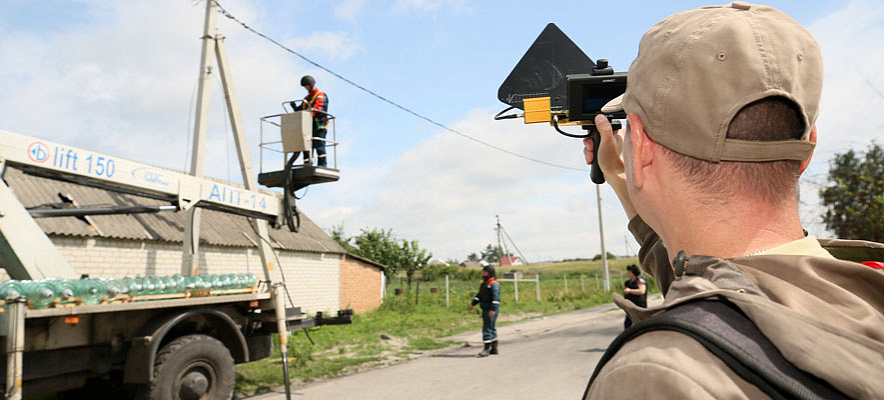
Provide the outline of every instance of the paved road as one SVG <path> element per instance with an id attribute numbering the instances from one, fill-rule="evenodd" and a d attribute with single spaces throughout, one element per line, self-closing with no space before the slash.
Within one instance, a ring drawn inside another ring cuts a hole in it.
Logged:
<path id="1" fill-rule="evenodd" d="M 480 394 L 488 399 L 579 398 L 583 392 L 594 367 L 607 346 L 622 329 L 623 313 L 610 304 L 551 317 L 531 320 L 498 328 L 501 354 L 481 359 L 475 357 L 481 346 L 480 333 L 474 332 L 456 336 L 451 339 L 471 342 L 469 347 L 458 347 L 432 353 L 428 356 L 405 363 L 320 382 L 293 390 L 292 399 L 335 399 L 340 398 L 429 400 L 474 398 Z M 249 400 L 283 400 L 284 394 L 268 393 Z M 654 298 L 652 305 L 662 301 Z"/>

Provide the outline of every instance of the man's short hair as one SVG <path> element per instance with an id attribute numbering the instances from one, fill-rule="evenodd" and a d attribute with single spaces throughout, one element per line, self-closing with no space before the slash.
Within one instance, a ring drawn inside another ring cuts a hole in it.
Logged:
<path id="1" fill-rule="evenodd" d="M 688 183 L 697 189 L 700 194 L 698 201 L 721 204 L 735 197 L 747 197 L 765 201 L 770 204 L 778 204 L 783 201 L 796 201 L 798 194 L 797 187 L 801 161 L 789 160 L 758 162 L 746 162 L 724 161 L 714 163 L 681 154 L 661 146 L 665 153 Z M 799 138 L 804 131 L 805 127 L 796 105 L 788 98 L 775 96 L 755 101 L 742 108 L 730 122 L 727 132 L 727 138 L 755 141 L 785 140 Z"/>

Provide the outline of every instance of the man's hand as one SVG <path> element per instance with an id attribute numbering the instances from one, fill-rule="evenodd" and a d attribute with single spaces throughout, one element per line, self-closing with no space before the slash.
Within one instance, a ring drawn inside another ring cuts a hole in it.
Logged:
<path id="1" fill-rule="evenodd" d="M 622 157 L 623 143 L 623 135 L 622 131 L 613 132 L 611 125 L 604 115 L 599 114 L 595 118 L 595 124 L 601 136 L 600 145 L 598 153 L 599 165 L 608 184 L 612 187 L 619 198 L 627 216 L 630 220 L 637 214 L 628 193 L 626 182 L 625 165 Z M 592 137 L 584 138 L 584 154 L 587 165 L 593 164 L 594 156 L 594 149 Z"/>
<path id="2" fill-rule="evenodd" d="M 490 310 L 488 314 L 490 316 L 488 317 L 493 319 L 496 313 L 494 310 Z"/>
<path id="3" fill-rule="evenodd" d="M 473 311 L 473 307 L 475 307 L 473 305 L 469 305 L 468 307 L 468 311 L 471 312 Z"/>

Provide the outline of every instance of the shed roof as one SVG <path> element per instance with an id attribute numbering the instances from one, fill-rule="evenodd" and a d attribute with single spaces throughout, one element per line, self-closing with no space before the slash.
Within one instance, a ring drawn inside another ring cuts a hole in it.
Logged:
<path id="1" fill-rule="evenodd" d="M 376 262 L 367 258 L 350 253 L 346 253 L 346 257 L 348 258 L 352 258 L 353 259 L 378 268 L 382 270 L 386 270 L 386 265 Z"/>
<path id="2" fill-rule="evenodd" d="M 35 219 L 46 234 L 85 237 L 100 237 L 135 240 L 149 240 L 182 243 L 184 234 L 185 212 L 161 212 L 150 214 L 95 215 L 89 218 L 92 224 L 79 217 L 56 217 Z M 159 200 L 33 175 L 9 166 L 3 178 L 26 208 L 61 202 L 60 194 L 75 201 L 80 206 L 104 206 L 165 205 L 169 203 Z M 246 217 L 209 209 L 203 209 L 201 219 L 200 244 L 237 247 L 254 247 L 253 243 L 242 234 L 248 235 L 254 242 L 259 240 Z M 321 253 L 345 253 L 343 248 L 305 215 L 301 212 L 301 224 L 299 233 L 294 233 L 285 228 L 269 230 L 270 240 L 274 247 L 288 250 Z"/>

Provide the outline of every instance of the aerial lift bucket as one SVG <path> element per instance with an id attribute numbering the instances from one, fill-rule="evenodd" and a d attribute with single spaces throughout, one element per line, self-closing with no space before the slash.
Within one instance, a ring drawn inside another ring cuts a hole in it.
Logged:
<path id="1" fill-rule="evenodd" d="M 312 140 L 324 140 L 319 138 L 313 139 L 312 134 L 313 116 L 310 110 L 300 110 L 292 112 L 268 116 L 261 118 L 262 124 L 261 142 L 262 160 L 264 150 L 283 153 L 283 170 L 263 172 L 263 167 L 258 179 L 259 184 L 269 187 L 278 187 L 293 191 L 315 184 L 338 181 L 341 175 L 337 168 L 336 151 L 337 141 L 334 126 L 334 116 L 329 114 L 329 119 L 331 123 L 331 139 L 324 139 L 327 149 L 331 149 L 331 167 L 321 167 L 309 164 L 292 164 L 288 167 L 284 166 L 293 158 L 298 158 L 299 153 L 312 151 Z M 263 126 L 266 122 L 279 127 L 280 131 L 280 141 L 264 142 Z M 286 187 L 286 178 L 290 178 L 289 182 L 290 187 Z M 282 144 L 281 152 L 277 145 Z M 285 176 L 290 173 L 290 177 Z"/>

